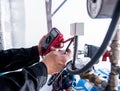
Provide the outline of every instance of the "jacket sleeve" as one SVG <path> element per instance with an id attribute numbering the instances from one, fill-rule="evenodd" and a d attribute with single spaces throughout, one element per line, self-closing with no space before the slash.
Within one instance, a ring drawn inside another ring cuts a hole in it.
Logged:
<path id="1" fill-rule="evenodd" d="M 40 62 L 30 67 L 25 68 L 21 71 L 14 72 L 10 73 L 0 76 L 0 91 L 39 91 L 43 86 L 45 84 L 47 80 L 47 76 L 48 74 L 47 69 L 44 63 Z"/>
<path id="2" fill-rule="evenodd" d="M 14 70 L 16 70 L 23 67 L 28 66 L 39 61 L 39 57 L 38 48 L 37 46 L 34 46 L 30 48 L 23 48 L 15 49 L 1 50 L 0 53 L 0 72 L 4 72 Z"/>

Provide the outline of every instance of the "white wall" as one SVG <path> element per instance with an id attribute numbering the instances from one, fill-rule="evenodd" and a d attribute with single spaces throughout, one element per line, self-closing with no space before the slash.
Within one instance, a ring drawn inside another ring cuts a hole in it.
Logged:
<path id="1" fill-rule="evenodd" d="M 25 6 L 26 22 L 26 47 L 38 44 L 39 41 L 41 37 L 47 33 L 46 21 L 46 17 L 45 12 L 46 14 L 45 10 L 45 6 L 44 3 L 45 5 L 45 0 L 25 0 Z"/>
<path id="2" fill-rule="evenodd" d="M 88 16 L 86 6 L 86 1 L 88 0 L 70 0 L 68 1 L 67 1 L 63 7 L 57 12 L 55 16 L 53 16 L 53 26 L 56 26 L 65 36 L 69 36 L 70 35 L 69 31 L 70 33 L 70 24 L 76 22 L 83 22 L 85 25 L 85 29 L 84 42 L 93 44 L 93 43 L 97 45 L 100 45 L 104 37 L 107 30 L 109 24 L 109 20 L 101 19 L 92 19 Z M 53 0 L 55 3 L 53 3 L 54 8 L 56 6 L 57 8 L 56 2 L 57 4 L 57 1 L 55 0 L 55 1 Z"/>

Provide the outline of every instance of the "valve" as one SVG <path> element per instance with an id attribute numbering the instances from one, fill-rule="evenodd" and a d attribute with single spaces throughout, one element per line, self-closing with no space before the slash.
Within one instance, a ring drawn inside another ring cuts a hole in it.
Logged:
<path id="1" fill-rule="evenodd" d="M 102 61 L 107 61 L 107 57 L 110 57 L 111 56 L 111 52 L 107 50 L 104 54 L 102 58 Z"/>

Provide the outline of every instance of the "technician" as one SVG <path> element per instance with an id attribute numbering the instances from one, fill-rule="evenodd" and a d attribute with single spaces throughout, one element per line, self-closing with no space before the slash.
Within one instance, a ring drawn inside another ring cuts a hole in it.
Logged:
<path id="1" fill-rule="evenodd" d="M 45 83 L 46 83 L 48 74 L 53 74 L 60 71 L 64 66 L 65 68 L 66 63 L 71 57 L 71 52 L 72 51 L 68 50 L 65 55 L 65 51 L 63 50 L 55 50 L 55 48 L 51 48 L 51 52 L 46 55 L 45 56 L 40 62 L 41 48 L 41 41 L 43 41 L 44 38 L 43 37 L 40 41 L 40 42 L 38 46 L 34 46 L 30 48 L 23 48 L 15 49 L 1 50 L 0 53 L 0 72 L 6 72 L 4 75 L 0 76 L 0 91 L 40 91 L 40 87 L 41 89 Z M 18 69 L 22 68 L 22 70 L 18 70 Z"/>

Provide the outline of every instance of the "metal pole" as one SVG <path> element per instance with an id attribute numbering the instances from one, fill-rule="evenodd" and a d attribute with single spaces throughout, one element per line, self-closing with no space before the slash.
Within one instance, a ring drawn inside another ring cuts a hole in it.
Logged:
<path id="1" fill-rule="evenodd" d="M 52 14 L 52 16 L 55 15 L 58 10 L 64 5 L 67 0 L 64 0 L 58 7 Z"/>
<path id="2" fill-rule="evenodd" d="M 51 9 L 52 0 L 47 0 L 45 1 L 46 7 L 46 15 L 47 21 L 47 25 L 48 33 L 52 27 L 52 22 Z"/>
<path id="3" fill-rule="evenodd" d="M 119 83 L 118 84 L 119 78 L 119 73 L 117 71 L 119 65 L 118 62 L 120 59 L 120 41 L 119 43 L 120 39 L 120 29 L 117 29 L 117 31 L 115 37 L 113 39 L 110 48 L 111 46 L 111 53 L 112 53 L 110 57 L 111 69 L 111 70 L 108 81 L 108 86 L 107 91 L 118 91 L 118 87 Z"/>

